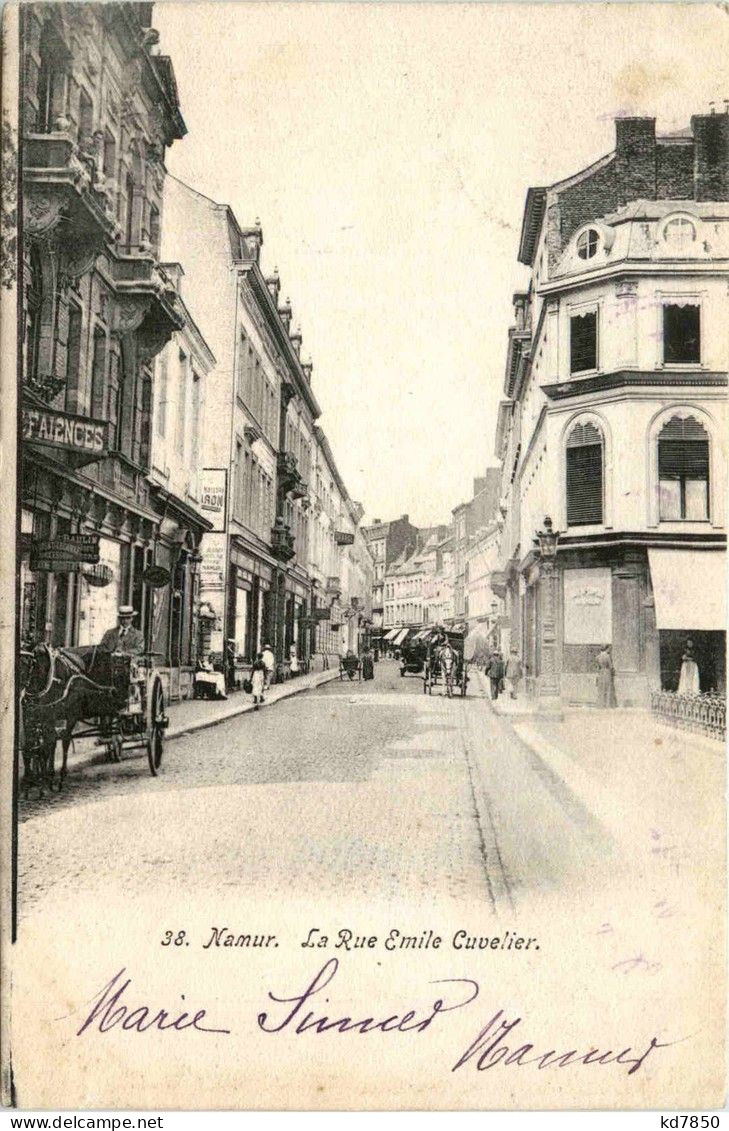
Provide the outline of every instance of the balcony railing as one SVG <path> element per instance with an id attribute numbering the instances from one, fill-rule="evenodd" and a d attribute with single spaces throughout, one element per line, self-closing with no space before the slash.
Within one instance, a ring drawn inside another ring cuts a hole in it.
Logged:
<path id="1" fill-rule="evenodd" d="M 306 494 L 307 488 L 299 471 L 297 458 L 292 452 L 285 450 L 279 452 L 277 458 L 277 467 L 279 487 L 284 495 L 292 494 L 296 497 L 302 497 Z"/>
<path id="2" fill-rule="evenodd" d="M 286 562 L 295 556 L 294 538 L 288 525 L 278 522 L 272 527 L 271 536 L 271 547 L 273 556 L 280 561 Z"/>
<path id="3" fill-rule="evenodd" d="M 663 722 L 676 727 L 705 735 L 723 742 L 726 734 L 726 696 L 714 692 L 690 695 L 667 691 L 654 691 L 651 695 L 651 707 L 653 714 Z"/>

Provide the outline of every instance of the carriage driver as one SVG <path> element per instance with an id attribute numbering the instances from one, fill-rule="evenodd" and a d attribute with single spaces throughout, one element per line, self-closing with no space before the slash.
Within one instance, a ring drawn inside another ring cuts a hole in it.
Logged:
<path id="1" fill-rule="evenodd" d="M 107 651 L 133 656 L 140 655 L 144 650 L 144 636 L 132 623 L 133 619 L 137 614 L 133 606 L 123 605 L 118 608 L 118 625 L 104 633 L 99 647 Z"/>

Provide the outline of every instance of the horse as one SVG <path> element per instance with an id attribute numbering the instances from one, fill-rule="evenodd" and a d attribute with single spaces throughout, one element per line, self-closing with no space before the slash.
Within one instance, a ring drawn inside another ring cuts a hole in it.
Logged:
<path id="1" fill-rule="evenodd" d="M 45 786 L 53 787 L 55 775 L 55 748 L 60 729 L 63 757 L 58 786 L 61 790 L 67 771 L 67 759 L 74 728 L 80 720 L 99 715 L 108 716 L 119 709 L 126 700 L 129 671 L 128 657 L 125 671 L 122 657 L 116 657 L 95 646 L 70 649 L 56 649 L 46 644 L 39 644 L 32 651 L 21 653 L 20 734 L 24 768 L 24 794 L 27 799 L 31 785 L 38 785 L 41 797 Z"/>
<path id="2" fill-rule="evenodd" d="M 450 644 L 446 643 L 439 650 L 439 663 L 443 674 L 446 691 L 448 698 L 452 697 L 454 677 L 456 672 L 457 660 L 457 656 Z"/>

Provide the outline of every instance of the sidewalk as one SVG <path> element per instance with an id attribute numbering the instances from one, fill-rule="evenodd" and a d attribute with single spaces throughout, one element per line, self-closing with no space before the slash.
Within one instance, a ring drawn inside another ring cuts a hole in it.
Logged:
<path id="1" fill-rule="evenodd" d="M 217 725 L 254 709 L 252 698 L 242 691 L 232 693 L 227 700 L 191 699 L 168 705 L 167 712 L 170 720 L 166 735 L 167 741 Z M 280 700 L 314 689 L 338 677 L 339 673 L 336 667 L 326 671 L 302 675 L 270 687 L 266 693 L 265 702 L 261 709 L 265 710 Z M 68 770 L 85 765 L 102 763 L 106 761 L 105 750 L 97 745 L 95 738 L 76 741 L 69 752 Z"/>
<path id="2" fill-rule="evenodd" d="M 490 679 L 479 669 L 471 667 L 468 674 L 475 674 L 477 686 L 481 689 L 483 696 L 489 700 L 492 709 L 496 714 L 509 717 L 516 716 L 529 716 L 538 713 L 535 703 L 526 696 L 523 681 L 520 689 L 520 693 L 517 699 L 512 699 L 508 692 L 501 693 L 496 700 L 491 699 Z"/>
<path id="3" fill-rule="evenodd" d="M 611 710 L 566 710 L 562 718 L 537 715 L 509 720 L 516 734 L 546 765 L 597 816 L 617 841 L 637 858 L 659 856 L 677 869 L 682 860 L 698 863 L 720 859 L 723 845 L 724 750 L 721 743 L 662 725 L 646 710 L 616 708 Z"/>

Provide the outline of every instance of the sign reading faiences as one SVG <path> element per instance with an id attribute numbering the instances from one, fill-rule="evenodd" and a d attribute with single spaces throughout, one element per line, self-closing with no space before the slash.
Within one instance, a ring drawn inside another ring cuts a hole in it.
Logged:
<path id="1" fill-rule="evenodd" d="M 54 538 L 36 542 L 31 545 L 30 564 L 31 571 L 75 572 L 82 564 L 96 565 L 99 561 L 99 536 L 94 534 L 77 534 L 75 535 L 62 535 Z"/>
<path id="2" fill-rule="evenodd" d="M 335 531 L 335 541 L 337 545 L 352 545 L 354 542 L 354 533 L 343 531 Z"/>
<path id="3" fill-rule="evenodd" d="M 41 444 L 59 449 L 94 455 L 98 459 L 106 454 L 105 441 L 107 426 L 104 422 L 57 411 L 23 407 L 22 412 L 22 437 L 25 442 Z"/>
<path id="4" fill-rule="evenodd" d="M 213 523 L 212 532 L 224 532 L 226 528 L 227 494 L 227 470 L 222 468 L 206 468 L 202 470 L 200 507 L 205 517 Z"/>

